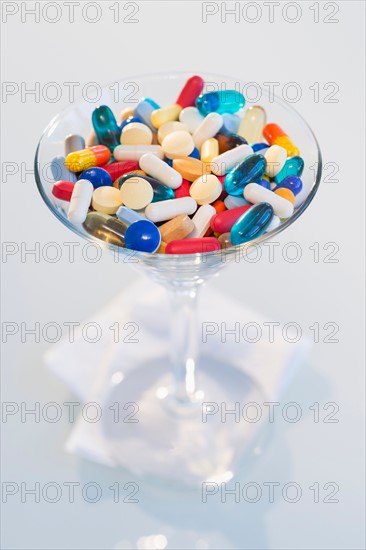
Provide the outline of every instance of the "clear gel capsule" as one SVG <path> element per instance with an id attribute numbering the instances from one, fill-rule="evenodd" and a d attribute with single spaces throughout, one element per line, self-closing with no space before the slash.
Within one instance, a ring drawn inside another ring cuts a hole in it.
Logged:
<path id="1" fill-rule="evenodd" d="M 264 127 L 266 123 L 266 113 L 264 109 L 260 106 L 253 106 L 246 111 L 238 129 L 237 133 L 246 139 L 250 143 L 257 143 L 263 139 L 262 133 Z"/>
<path id="2" fill-rule="evenodd" d="M 245 186 L 250 183 L 260 180 L 265 171 L 266 163 L 264 157 L 258 154 L 249 155 L 239 166 L 233 168 L 225 177 L 225 189 L 229 195 L 240 196 L 242 195 Z"/>
<path id="3" fill-rule="evenodd" d="M 92 212 L 87 215 L 83 225 L 84 229 L 91 235 L 111 244 L 122 247 L 125 245 L 124 239 L 125 233 L 127 229 L 127 225 L 118 219 L 100 212 Z"/>
<path id="4" fill-rule="evenodd" d="M 270 223 L 273 217 L 273 207 L 269 204 L 264 202 L 255 205 L 248 209 L 233 225 L 230 232 L 230 239 L 233 245 L 239 245 L 256 238 L 262 234 Z"/>
<path id="5" fill-rule="evenodd" d="M 245 100 L 244 95 L 235 90 L 220 90 L 222 91 L 209 92 L 198 97 L 196 101 L 196 106 L 202 115 L 206 115 L 213 112 L 220 113 L 218 114 L 227 113 L 231 114 L 235 113 L 245 106 Z"/>
<path id="6" fill-rule="evenodd" d="M 233 245 L 230 239 L 230 232 L 226 232 L 228 233 L 224 233 L 218 237 L 218 240 L 220 244 L 222 249 L 229 248 L 233 246 Z"/>
<path id="7" fill-rule="evenodd" d="M 112 152 L 120 143 L 120 131 L 113 113 L 108 106 L 103 105 L 97 107 L 92 114 L 92 121 L 95 133 L 96 133 L 99 143 L 108 147 Z"/>
<path id="8" fill-rule="evenodd" d="M 281 171 L 276 175 L 274 179 L 277 184 L 283 181 L 286 177 L 291 176 L 296 176 L 301 177 L 304 167 L 304 162 L 302 158 L 298 156 L 293 156 L 295 157 L 288 158 L 285 163 Z"/>

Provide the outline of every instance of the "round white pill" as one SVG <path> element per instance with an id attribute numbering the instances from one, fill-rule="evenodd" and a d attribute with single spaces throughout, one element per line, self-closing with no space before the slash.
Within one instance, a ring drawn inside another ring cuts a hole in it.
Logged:
<path id="1" fill-rule="evenodd" d="M 122 145 L 151 145 L 153 139 L 153 135 L 151 129 L 147 125 L 140 123 L 136 122 L 132 123 L 132 122 L 125 126 L 122 130 L 121 134 L 120 141 Z"/>
<path id="2" fill-rule="evenodd" d="M 131 177 L 126 180 L 122 185 L 120 189 L 120 193 L 123 204 L 129 208 L 133 210 L 139 210 L 144 208 L 152 202 L 153 196 L 153 189 L 150 183 L 145 179 L 141 177 Z"/>
<path id="3" fill-rule="evenodd" d="M 191 197 L 195 199 L 198 204 L 201 205 L 209 204 L 213 202 L 218 199 L 222 192 L 222 185 L 220 181 L 216 176 L 211 174 L 212 175 L 204 175 L 196 179 L 192 184 L 189 190 Z"/>
<path id="4" fill-rule="evenodd" d="M 92 200 L 92 206 L 94 210 L 108 214 L 115 214 L 118 209 L 121 205 L 122 201 L 119 189 L 109 186 L 102 186 L 94 190 Z"/>
<path id="5" fill-rule="evenodd" d="M 192 137 L 190 133 L 186 131 L 175 131 L 168 134 L 163 140 L 161 145 L 165 154 L 166 158 L 172 159 L 189 156 L 192 152 L 195 146 Z"/>
<path id="6" fill-rule="evenodd" d="M 180 122 L 176 121 L 171 121 L 164 123 L 159 129 L 157 133 L 157 139 L 159 144 L 161 144 L 164 138 L 169 134 L 176 131 L 184 131 L 188 132 L 188 129 L 186 125 Z"/>

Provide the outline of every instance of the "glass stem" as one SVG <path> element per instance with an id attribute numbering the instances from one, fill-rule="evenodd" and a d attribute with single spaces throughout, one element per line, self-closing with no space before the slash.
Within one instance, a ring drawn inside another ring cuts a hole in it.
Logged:
<path id="1" fill-rule="evenodd" d="M 182 404 L 188 404 L 194 401 L 196 396 L 196 370 L 198 354 L 197 313 L 197 298 L 198 286 L 186 288 L 171 288 L 170 295 L 172 316 L 171 323 L 171 357 L 174 379 L 172 393 L 175 399 Z"/>

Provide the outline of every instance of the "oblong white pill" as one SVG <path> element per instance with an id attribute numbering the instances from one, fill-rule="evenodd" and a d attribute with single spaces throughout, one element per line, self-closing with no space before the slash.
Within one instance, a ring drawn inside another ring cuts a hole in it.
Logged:
<path id="1" fill-rule="evenodd" d="M 209 204 L 213 202 L 218 199 L 222 192 L 222 185 L 219 179 L 215 175 L 211 174 L 209 175 L 204 175 L 198 178 L 192 183 L 190 187 L 189 192 L 192 198 L 200 205 Z"/>
<path id="2" fill-rule="evenodd" d="M 139 210 L 144 208 L 152 202 L 153 196 L 153 189 L 150 183 L 146 179 L 137 176 L 129 178 L 123 183 L 120 189 L 120 192 L 123 205 L 124 205 L 133 210 Z"/>
<path id="3" fill-rule="evenodd" d="M 158 158 L 163 159 L 164 155 L 163 151 L 160 145 L 119 145 L 114 149 L 113 153 L 115 160 L 119 161 L 128 160 L 139 160 L 143 155 L 148 153 L 154 155 Z"/>
<path id="4" fill-rule="evenodd" d="M 204 236 L 208 229 L 210 225 L 210 221 L 212 217 L 216 214 L 215 208 L 209 204 L 200 206 L 197 211 L 193 217 L 192 220 L 195 226 L 193 230 L 188 236 L 188 238 L 200 238 Z"/>
<path id="5" fill-rule="evenodd" d="M 281 220 L 280 219 L 278 216 L 274 215 L 270 223 L 267 227 L 265 231 L 265 233 L 267 233 L 275 229 L 281 224 Z"/>
<path id="6" fill-rule="evenodd" d="M 203 121 L 204 117 L 201 115 L 196 107 L 190 106 L 192 107 L 187 107 L 182 110 L 179 116 L 179 121 L 187 126 L 189 133 L 193 134 Z"/>
<path id="7" fill-rule="evenodd" d="M 246 144 L 244 144 L 229 150 L 213 158 L 210 163 L 211 171 L 218 176 L 226 174 L 234 165 L 243 161 L 247 157 L 253 153 L 252 147 Z"/>
<path id="8" fill-rule="evenodd" d="M 153 134 L 150 128 L 146 125 L 141 123 L 136 122 L 127 124 L 122 130 L 121 134 L 120 139 L 121 144 L 126 145 L 151 145 L 153 138 Z"/>
<path id="9" fill-rule="evenodd" d="M 280 172 L 284 165 L 287 159 L 287 151 L 282 147 L 278 145 L 273 145 L 267 149 L 264 155 L 266 162 L 265 174 L 272 178 L 276 176 Z"/>
<path id="10" fill-rule="evenodd" d="M 166 157 L 170 159 L 185 157 L 189 156 L 192 152 L 195 146 L 193 139 L 190 133 L 186 131 L 179 130 L 168 134 L 163 140 L 161 145 Z"/>
<path id="11" fill-rule="evenodd" d="M 231 209 L 250 204 L 244 197 L 238 196 L 233 196 L 229 195 L 224 199 L 224 203 L 227 209 Z"/>
<path id="12" fill-rule="evenodd" d="M 76 224 L 80 224 L 84 222 L 88 213 L 94 191 L 94 187 L 90 181 L 85 179 L 81 179 L 76 182 L 74 186 L 70 202 L 70 205 L 68 213 L 68 218 L 72 223 Z"/>
<path id="13" fill-rule="evenodd" d="M 181 197 L 183 198 L 173 199 L 152 203 L 146 207 L 145 212 L 146 218 L 154 222 L 157 222 L 169 220 L 181 214 L 191 215 L 197 210 L 197 202 L 192 197 Z"/>
<path id="14" fill-rule="evenodd" d="M 254 204 L 262 202 L 266 202 L 270 204 L 273 208 L 275 215 L 282 219 L 287 218 L 291 216 L 294 210 L 294 206 L 291 202 L 276 194 L 272 191 L 267 189 L 256 183 L 249 183 L 244 189 L 244 198 L 250 202 Z"/>
<path id="15" fill-rule="evenodd" d="M 152 154 L 144 154 L 139 160 L 139 167 L 143 170 L 149 175 L 157 179 L 169 187 L 173 189 L 177 189 L 182 183 L 182 178 L 181 174 L 171 167 L 165 162 L 156 156 Z"/>
<path id="16" fill-rule="evenodd" d="M 211 113 L 205 117 L 202 122 L 198 127 L 193 134 L 193 138 L 196 148 L 200 149 L 202 144 L 205 140 L 209 139 L 215 136 L 223 125 L 223 118 L 220 114 L 216 113 Z"/>
<path id="17" fill-rule="evenodd" d="M 180 122 L 176 121 L 171 121 L 163 124 L 159 129 L 157 133 L 157 137 L 159 144 L 161 144 L 164 138 L 169 134 L 176 131 L 189 131 L 187 126 L 184 124 Z"/>

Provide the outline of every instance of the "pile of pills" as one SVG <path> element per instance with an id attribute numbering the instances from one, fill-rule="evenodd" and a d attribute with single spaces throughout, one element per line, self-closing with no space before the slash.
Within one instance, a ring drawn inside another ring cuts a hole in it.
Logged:
<path id="1" fill-rule="evenodd" d="M 53 162 L 53 174 L 62 174 L 62 178 L 54 183 L 52 191 L 55 204 L 65 212 L 72 223 L 83 227 L 86 232 L 108 243 L 138 251 L 163 254 L 206 253 L 242 244 L 276 228 L 293 214 L 297 195 L 301 192 L 303 185 L 300 178 L 304 167 L 299 151 L 286 134 L 276 123 L 267 124 L 265 109 L 255 104 L 244 112 L 245 97 L 235 89 L 203 93 L 204 81 L 197 75 L 188 79 L 174 104 L 162 107 L 149 98 L 142 98 L 135 108 L 123 109 L 120 124 L 108 106 L 99 106 L 92 113 L 93 129 L 85 141 L 83 137 L 71 133 L 65 140 L 65 157 L 57 157 Z"/>

